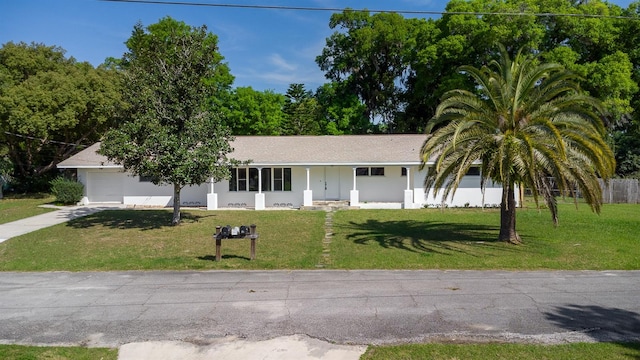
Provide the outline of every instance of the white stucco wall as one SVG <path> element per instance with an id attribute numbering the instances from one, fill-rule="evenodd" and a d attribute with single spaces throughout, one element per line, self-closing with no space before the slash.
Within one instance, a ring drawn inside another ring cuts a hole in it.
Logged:
<path id="1" fill-rule="evenodd" d="M 485 185 L 484 198 L 480 186 L 480 176 L 475 176 L 465 176 L 461 182 L 453 197 L 450 194 L 444 202 L 444 205 L 450 207 L 479 207 L 483 206 L 488 207 L 496 207 L 500 205 L 502 196 L 502 185 L 490 182 Z M 427 192 L 423 189 L 424 179 L 426 172 L 426 168 L 422 171 L 416 172 L 413 179 L 415 188 L 414 193 L 414 202 L 416 207 L 438 207 L 443 205 L 442 198 L 443 193 L 440 189 L 435 197 L 433 189 Z"/>
<path id="2" fill-rule="evenodd" d="M 107 169 L 78 169 L 78 181 L 85 185 L 83 203 L 86 204 L 93 203 L 116 202 L 128 205 L 157 207 L 173 206 L 173 187 L 169 185 L 157 186 L 150 182 L 141 182 L 138 176 L 132 176 L 123 172 L 119 169 L 109 168 Z M 186 206 L 204 207 L 206 204 L 207 184 L 197 186 L 188 186 L 182 189 L 181 194 L 181 205 Z M 105 188 L 115 188 L 116 186 L 119 190 L 120 194 L 115 200 L 111 201 L 107 194 L 103 194 Z M 106 182 L 100 182 L 95 180 L 98 179 L 106 179 Z"/>
<path id="3" fill-rule="evenodd" d="M 361 203 L 374 202 L 403 202 L 404 196 L 404 191 L 406 188 L 406 176 L 401 176 L 402 168 L 399 166 L 386 166 L 384 176 L 357 176 L 356 179 L 359 192 L 359 199 Z"/>

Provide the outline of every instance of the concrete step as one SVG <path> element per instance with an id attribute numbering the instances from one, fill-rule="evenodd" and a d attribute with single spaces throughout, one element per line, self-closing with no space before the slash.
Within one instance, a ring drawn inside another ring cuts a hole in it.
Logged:
<path id="1" fill-rule="evenodd" d="M 319 210 L 328 211 L 348 209 L 357 209 L 360 207 L 353 207 L 349 205 L 349 201 L 314 201 L 311 206 L 301 206 L 300 210 Z"/>

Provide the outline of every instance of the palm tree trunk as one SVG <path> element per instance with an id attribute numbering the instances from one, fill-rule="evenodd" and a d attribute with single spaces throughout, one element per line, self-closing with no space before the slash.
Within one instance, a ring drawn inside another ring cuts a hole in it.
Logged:
<path id="1" fill-rule="evenodd" d="M 514 244 L 520 244 L 521 240 L 520 237 L 516 231 L 516 204 L 514 192 L 514 184 L 510 182 L 503 187 L 502 201 L 501 206 L 501 223 L 499 236 L 499 240 Z"/>
<path id="2" fill-rule="evenodd" d="M 171 224 L 174 226 L 179 225 L 180 221 L 180 196 L 181 186 L 178 185 L 180 184 L 174 183 L 173 210 L 173 215 Z"/>

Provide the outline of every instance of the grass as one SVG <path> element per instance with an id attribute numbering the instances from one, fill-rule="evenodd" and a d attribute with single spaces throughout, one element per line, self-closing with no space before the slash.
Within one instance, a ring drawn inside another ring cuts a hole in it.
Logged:
<path id="1" fill-rule="evenodd" d="M 333 266 L 337 268 L 360 269 L 480 269 L 540 270 L 545 269 L 572 270 L 625 270 L 640 269 L 640 221 L 640 206 L 627 204 L 606 205 L 600 215 L 593 214 L 584 203 L 576 210 L 573 204 L 560 204 L 560 225 L 554 229 L 548 211 L 531 208 L 518 209 L 517 228 L 524 241 L 523 245 L 516 246 L 498 241 L 500 210 L 458 209 L 425 209 L 412 211 L 394 210 L 347 211 L 335 213 L 333 226 L 335 235 L 331 246 Z"/>
<path id="2" fill-rule="evenodd" d="M 182 225 L 175 227 L 169 226 L 171 215 L 169 210 L 109 210 L 17 237 L 0 244 L 0 271 L 48 271 L 57 270 L 80 271 L 190 269 L 313 269 L 320 260 L 322 247 L 324 212 L 278 211 L 259 212 L 251 211 L 182 211 Z M 248 225 L 253 223 L 258 224 L 257 257 L 256 261 L 250 261 L 250 240 L 222 240 L 222 262 L 215 262 L 215 241 L 213 237 L 216 225 Z"/>
<path id="3" fill-rule="evenodd" d="M 7 360 L 116 360 L 118 356 L 118 349 L 96 348 L 74 347 L 43 347 L 15 345 L 0 345 L 0 359 Z"/>
<path id="4" fill-rule="evenodd" d="M 552 227 L 548 210 L 518 209 L 518 229 L 524 241 L 523 245 L 516 246 L 497 241 L 499 218 L 498 209 L 349 210 L 336 212 L 333 218 L 333 236 L 326 268 L 343 269 L 423 269 L 600 270 L 625 270 L 640 269 L 640 247 L 637 235 L 640 231 L 640 206 L 623 204 L 606 205 L 599 217 L 582 204 L 577 210 L 570 204 L 560 204 L 560 226 Z M 171 213 L 167 210 L 114 210 L 103 212 L 21 236 L 0 244 L 0 271 L 51 271 L 164 270 L 247 269 L 314 269 L 323 262 L 324 212 L 291 211 L 183 211 L 183 224 L 177 227 L 168 226 Z M 257 261 L 249 261 L 249 240 L 223 240 L 223 261 L 215 262 L 215 242 L 212 237 L 216 225 L 247 225 L 253 223 L 258 224 Z"/>
<path id="5" fill-rule="evenodd" d="M 608 359 L 612 360 L 621 359 L 640 359 L 640 343 L 573 343 L 575 344 L 552 345 L 508 344 L 421 344 L 390 346 L 370 346 L 360 360 L 399 360 L 422 359 L 443 360 L 466 359 L 472 360 L 497 359 L 511 360 L 524 359 L 536 359 L 541 360 L 550 359 L 557 360 Z"/>
<path id="6" fill-rule="evenodd" d="M 41 208 L 40 205 L 51 203 L 54 201 L 54 197 L 47 194 L 31 194 L 27 196 L 6 196 L 4 199 L 0 200 L 0 224 L 6 223 L 52 211 L 54 209 Z"/>
<path id="7" fill-rule="evenodd" d="M 509 360 L 526 359 L 580 360 L 585 359 L 638 359 L 640 355 L 640 343 L 576 343 L 572 344 L 550 345 L 515 344 L 419 344 L 388 346 L 370 346 L 365 354 L 361 356 L 360 360 L 390 360 L 431 359 L 435 360 L 474 359 L 483 360 L 488 358 Z M 117 349 L 73 347 L 44 347 L 13 345 L 0 345 L 0 358 L 7 360 L 116 360 L 118 356 Z"/>

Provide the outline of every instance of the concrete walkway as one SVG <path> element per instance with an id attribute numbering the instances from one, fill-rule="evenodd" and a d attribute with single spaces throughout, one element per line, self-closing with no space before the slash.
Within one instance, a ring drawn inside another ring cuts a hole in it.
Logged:
<path id="1" fill-rule="evenodd" d="M 0 225 L 0 243 L 14 237 L 22 235 L 44 228 L 66 222 L 73 219 L 93 214 L 100 211 L 112 209 L 119 209 L 124 207 L 123 205 L 116 204 L 112 205 L 73 206 L 65 207 L 56 207 L 58 210 Z"/>

